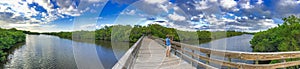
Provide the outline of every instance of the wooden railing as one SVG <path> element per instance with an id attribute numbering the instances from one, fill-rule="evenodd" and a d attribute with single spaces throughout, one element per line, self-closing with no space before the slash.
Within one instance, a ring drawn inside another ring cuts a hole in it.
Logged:
<path id="1" fill-rule="evenodd" d="M 122 57 L 113 67 L 112 69 L 132 69 L 131 66 L 132 68 L 132 64 L 134 64 L 134 62 L 137 57 L 137 55 L 139 51 L 139 49 L 141 45 L 142 41 L 144 37 L 143 35 L 142 37 L 140 37 L 138 41 L 129 49 L 128 50 Z"/>
<path id="2" fill-rule="evenodd" d="M 220 64 L 218 65 L 226 66 L 230 68 L 249 69 L 271 69 L 282 68 L 300 65 L 300 60 L 298 61 L 294 61 L 286 62 L 285 59 L 294 58 L 300 58 L 300 51 L 284 52 L 245 52 L 235 51 L 219 50 L 215 50 L 208 48 L 201 47 L 173 41 L 172 44 L 172 50 L 173 48 L 176 54 L 180 54 L 182 57 L 180 58 L 184 58 L 188 60 L 198 64 L 198 65 L 209 69 L 214 68 L 214 67 L 209 66 L 208 62 L 209 63 Z M 269 64 L 258 64 L 258 61 L 264 61 L 266 60 L 282 60 L 282 62 L 281 63 Z M 251 60 L 255 61 L 255 64 L 250 64 L 238 62 L 231 62 L 231 60 L 232 58 L 244 60 Z M 210 58 L 211 52 L 214 55 L 222 57 L 228 58 L 228 61 L 221 60 L 217 59 L 214 59 Z M 150 37 L 153 39 L 162 44 L 164 40 L 160 38 Z M 202 56 L 198 53 L 195 53 L 195 51 L 198 51 L 206 54 L 206 56 Z M 205 63 L 199 62 L 199 61 L 194 59 L 194 58 L 198 58 L 207 62 Z M 186 50 L 186 48 L 190 49 L 191 50 Z M 192 56 L 187 56 L 187 54 L 190 55 Z"/>

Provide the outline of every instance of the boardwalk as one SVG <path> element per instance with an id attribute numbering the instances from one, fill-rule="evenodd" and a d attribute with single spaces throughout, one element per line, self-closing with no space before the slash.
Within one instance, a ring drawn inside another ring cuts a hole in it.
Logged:
<path id="1" fill-rule="evenodd" d="M 195 67 L 194 67 L 190 64 L 185 61 L 182 60 L 178 57 L 172 54 L 171 57 L 165 57 L 165 48 L 161 45 L 153 40 L 146 37 L 145 37 L 142 42 L 142 44 L 139 51 L 137 58 L 134 64 L 133 63 L 133 68 L 136 69 L 195 69 Z"/>
<path id="2" fill-rule="evenodd" d="M 172 42 L 172 46 L 173 52 L 175 52 L 181 56 L 179 57 L 178 57 L 171 53 L 171 57 L 165 57 L 165 49 L 162 45 L 163 40 L 165 39 L 157 38 L 150 39 L 147 37 L 141 37 L 124 55 L 115 65 L 112 69 L 195 69 L 195 67 L 191 65 L 193 64 L 207 69 L 219 69 L 217 68 L 212 66 L 211 63 L 219 65 L 229 67 L 227 68 L 249 69 L 270 69 L 283 68 L 290 67 L 299 68 L 300 62 L 300 60 L 290 61 L 286 61 L 286 59 L 296 58 L 300 58 L 300 51 L 282 52 L 247 52 L 233 51 L 221 50 L 217 50 L 190 45 L 174 41 Z M 264 61 L 266 60 L 281 60 L 281 62 L 272 64 L 259 64 L 258 60 L 259 61 Z M 237 59 L 244 60 L 253 61 L 256 63 L 254 64 L 249 64 L 241 62 L 232 62 L 231 59 Z M 210 55 L 213 55 L 226 58 L 229 60 L 223 60 L 211 58 Z M 195 52 L 201 52 L 205 54 L 207 55 L 205 56 L 201 55 Z M 197 59 L 203 60 L 206 62 L 201 62 Z M 183 60 L 186 60 L 193 63 L 189 63 Z M 185 50 L 188 49 L 190 50 Z"/>

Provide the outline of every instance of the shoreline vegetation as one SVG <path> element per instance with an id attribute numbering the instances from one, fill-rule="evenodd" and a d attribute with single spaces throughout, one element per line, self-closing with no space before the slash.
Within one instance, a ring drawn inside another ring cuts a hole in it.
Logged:
<path id="1" fill-rule="evenodd" d="M 0 38 L 1 36 L 0 41 L 0 57 L 1 55 L 0 60 L 1 63 L 5 61 L 8 54 L 8 50 L 12 48 L 17 44 L 23 42 L 25 42 L 26 36 L 26 34 L 21 31 L 14 28 L 10 29 L 4 29 L 0 28 Z"/>
<path id="2" fill-rule="evenodd" d="M 288 18 L 283 18 L 284 22 L 282 25 L 278 25 L 278 27 L 276 27 L 269 29 L 266 31 L 262 31 L 255 34 L 253 38 L 250 42 L 253 48 L 253 51 L 256 52 L 275 52 L 292 51 L 299 51 L 300 49 L 300 18 L 297 17 L 292 15 L 293 16 L 286 17 Z"/>
<path id="3" fill-rule="evenodd" d="M 282 25 L 278 25 L 278 27 L 276 27 L 269 29 L 266 31 L 262 31 L 255 34 L 253 38 L 250 42 L 250 43 L 252 46 L 254 52 L 277 52 L 294 51 L 300 51 L 300 18 L 297 17 L 293 15 L 290 16 L 286 18 L 283 18 L 284 22 Z M 287 62 L 290 61 L 300 60 L 300 58 L 295 58 L 291 59 L 285 59 Z M 278 63 L 282 61 L 283 60 L 273 60 L 269 62 L 272 64 L 273 63 Z"/>
<path id="4" fill-rule="evenodd" d="M 218 31 L 214 32 L 206 31 L 184 31 L 178 30 L 174 28 L 170 28 L 164 27 L 160 25 L 156 24 L 149 24 L 148 26 L 144 26 L 136 25 L 132 27 L 133 26 L 127 25 L 121 25 L 105 26 L 104 28 L 98 29 L 94 31 L 84 31 L 64 32 L 56 32 L 46 33 L 42 33 L 40 34 L 52 35 L 57 36 L 61 38 L 71 39 L 72 41 L 72 37 L 78 39 L 93 39 L 98 40 L 117 41 L 122 41 L 134 43 L 135 42 L 142 36 L 144 35 L 147 36 L 153 36 L 161 38 L 166 38 L 166 36 L 167 34 L 173 36 L 174 41 L 193 41 L 197 40 L 200 43 L 208 42 L 212 40 L 217 39 L 229 37 L 236 36 L 244 34 L 252 34 L 250 33 L 245 32 L 227 31 Z M 90 37 L 93 36 L 95 37 Z M 128 37 L 130 38 L 125 38 Z"/>

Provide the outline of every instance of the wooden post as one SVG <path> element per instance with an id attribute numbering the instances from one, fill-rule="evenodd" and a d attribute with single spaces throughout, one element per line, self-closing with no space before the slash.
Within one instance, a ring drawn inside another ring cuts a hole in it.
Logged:
<path id="1" fill-rule="evenodd" d="M 210 60 L 210 54 L 206 54 L 206 55 Z M 209 60 L 208 61 L 207 59 L 206 64 L 209 64 Z"/>
<path id="2" fill-rule="evenodd" d="M 285 63 L 287 61 L 284 59 L 282 59 L 282 62 Z M 285 69 L 287 68 L 282 68 Z"/>
<path id="3" fill-rule="evenodd" d="M 258 55 L 255 55 L 256 58 L 255 63 L 255 64 L 259 64 L 259 60 Z"/>
<path id="4" fill-rule="evenodd" d="M 177 55 L 177 51 L 176 53 L 177 49 L 175 44 L 174 46 L 174 48 L 175 52 L 174 50 L 175 57 Z"/>
<path id="5" fill-rule="evenodd" d="M 192 54 L 192 59 L 195 59 L 193 53 L 194 55 L 194 50 L 192 50 L 193 55 L 192 53 L 191 56 Z M 190 63 L 193 65 L 193 62 Z"/>
<path id="6" fill-rule="evenodd" d="M 255 64 L 259 64 L 259 61 L 257 60 L 255 60 Z"/>
<path id="7" fill-rule="evenodd" d="M 181 44 L 180 48 L 181 46 L 181 53 L 182 51 L 181 58 L 183 58 L 184 51 L 184 48 Z"/>
<path id="8" fill-rule="evenodd" d="M 231 58 L 228 57 L 228 61 L 231 62 Z M 228 69 L 231 69 L 231 67 L 228 67 Z"/>

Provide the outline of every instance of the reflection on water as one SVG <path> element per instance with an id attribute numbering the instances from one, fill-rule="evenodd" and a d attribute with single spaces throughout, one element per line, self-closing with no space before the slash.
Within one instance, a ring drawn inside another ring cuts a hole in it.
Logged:
<path id="1" fill-rule="evenodd" d="M 219 39 L 210 41 L 199 41 L 201 42 L 193 41 L 187 41 L 182 43 L 185 43 L 190 44 L 196 46 L 208 48 L 215 50 L 222 50 L 233 51 L 248 52 L 252 52 L 252 50 L 250 42 L 253 37 L 254 36 L 249 34 L 245 34 L 243 35 L 237 36 L 226 38 Z M 211 59 L 216 59 L 220 60 L 229 61 L 228 58 L 224 57 L 225 55 L 225 53 L 210 52 L 212 53 L 209 55 Z M 232 62 L 236 62 L 252 64 L 254 63 L 254 61 L 246 60 L 235 59 L 231 59 Z M 223 66 L 222 66 L 218 64 L 210 63 L 208 64 L 210 65 L 219 68 L 223 69 L 228 68 Z M 200 54 L 202 56 L 207 56 L 206 54 L 198 51 L 194 51 L 194 53 Z M 201 59 L 195 58 L 198 60 L 203 63 L 205 63 L 207 62 Z M 212 54 L 217 54 L 222 55 L 224 56 L 217 56 Z M 191 49 L 185 48 L 183 49 L 191 51 Z M 185 55 L 187 55 L 191 57 L 191 55 L 187 54 Z M 201 65 L 200 67 L 197 68 L 201 68 Z"/>
<path id="2" fill-rule="evenodd" d="M 86 64 L 84 65 L 96 66 L 101 68 L 110 69 L 117 61 L 117 57 L 113 54 L 116 53 L 123 55 L 129 47 L 130 46 L 123 48 L 118 48 L 118 50 L 113 50 L 110 41 L 96 41 L 96 43 L 90 43 L 87 41 L 74 41 L 66 39 L 62 39 L 58 37 L 46 35 L 27 35 L 26 42 L 21 46 L 15 46 L 18 47 L 13 52 L 9 54 L 9 61 L 4 64 L 4 68 L 14 68 L 21 69 L 19 68 L 32 69 L 38 69 L 42 68 L 53 69 L 75 69 L 78 67 L 83 67 L 79 65 Z M 121 45 L 123 44 L 125 45 L 129 43 L 125 42 L 119 42 L 117 43 Z M 114 46 L 116 47 L 114 48 L 118 47 L 120 46 Z M 94 62 L 99 62 L 97 63 L 92 63 Z"/>
<path id="3" fill-rule="evenodd" d="M 252 52 L 252 50 L 250 42 L 253 37 L 253 35 L 245 34 L 244 35 L 231 37 L 227 38 L 220 39 L 214 40 L 210 42 L 202 44 L 199 45 L 202 47 L 210 48 L 214 47 L 217 47 L 232 51 L 239 51 L 248 52 Z"/>

